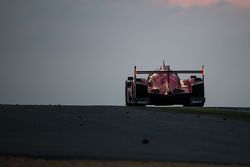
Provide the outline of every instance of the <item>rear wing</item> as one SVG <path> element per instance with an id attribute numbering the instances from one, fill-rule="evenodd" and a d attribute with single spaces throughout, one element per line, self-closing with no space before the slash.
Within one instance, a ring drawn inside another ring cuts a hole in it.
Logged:
<path id="1" fill-rule="evenodd" d="M 132 103 L 135 103 L 136 99 L 136 78 L 138 74 L 151 74 L 155 73 L 162 74 L 170 74 L 174 73 L 183 74 L 200 74 L 202 75 L 202 79 L 204 83 L 204 76 L 205 74 L 204 65 L 203 65 L 201 70 L 179 70 L 175 71 L 177 70 L 171 71 L 172 70 L 166 71 L 138 71 L 135 65 L 134 68 L 134 79 L 133 81 L 134 83 L 132 87 L 132 89 L 133 95 L 132 100 L 133 98 Z"/>
<path id="2" fill-rule="evenodd" d="M 137 69 L 135 65 L 134 68 L 134 77 L 136 81 L 136 75 L 139 74 L 151 74 L 155 73 L 162 74 L 170 74 L 174 73 L 183 74 L 201 74 L 202 76 L 203 81 L 204 81 L 204 77 L 205 73 L 204 65 L 203 65 L 201 70 L 178 70 L 170 71 L 172 70 L 168 71 L 137 71 Z"/>

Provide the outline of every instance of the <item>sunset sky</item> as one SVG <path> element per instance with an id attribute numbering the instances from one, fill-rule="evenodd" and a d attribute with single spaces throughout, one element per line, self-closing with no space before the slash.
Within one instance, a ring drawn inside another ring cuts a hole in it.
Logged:
<path id="1" fill-rule="evenodd" d="M 0 104 L 43 104 L 98 105 L 124 105 L 124 80 L 133 74 L 133 66 L 137 64 L 138 70 L 153 70 L 161 65 L 163 60 L 175 70 L 192 70 L 201 69 L 201 65 L 205 65 L 205 95 L 207 100 L 204 106 L 250 106 L 250 13 L 250 0 L 41 0 L 1 0 L 0 5 L 0 85 Z M 182 78 L 189 77 L 185 74 Z"/>

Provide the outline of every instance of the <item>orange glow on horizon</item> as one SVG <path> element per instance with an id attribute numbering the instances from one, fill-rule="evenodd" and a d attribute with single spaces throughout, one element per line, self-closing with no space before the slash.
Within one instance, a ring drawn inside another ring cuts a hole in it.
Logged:
<path id="1" fill-rule="evenodd" d="M 230 5 L 236 7 L 238 7 L 244 9 L 250 9 L 250 0 L 163 0 L 166 5 L 170 7 L 179 7 L 183 8 L 200 7 L 207 7 L 221 3 Z"/>
<path id="2" fill-rule="evenodd" d="M 199 6 L 204 7 L 213 5 L 221 1 L 219 0 L 166 0 L 167 5 L 172 7 L 176 7 L 178 6 L 184 8 L 189 8 L 195 6 Z"/>
<path id="3" fill-rule="evenodd" d="M 243 9 L 250 9 L 250 0 L 226 0 L 226 2 L 233 6 L 239 7 Z"/>

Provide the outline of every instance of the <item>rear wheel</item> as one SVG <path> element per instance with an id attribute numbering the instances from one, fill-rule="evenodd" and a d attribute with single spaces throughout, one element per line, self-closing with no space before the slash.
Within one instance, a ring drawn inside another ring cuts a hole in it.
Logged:
<path id="1" fill-rule="evenodd" d="M 130 98 L 128 94 L 128 83 L 126 80 L 125 85 L 125 102 L 126 106 L 132 106 L 132 104 L 133 103 L 129 102 L 129 98 Z M 129 83 L 130 85 L 132 84 L 130 83 Z"/>

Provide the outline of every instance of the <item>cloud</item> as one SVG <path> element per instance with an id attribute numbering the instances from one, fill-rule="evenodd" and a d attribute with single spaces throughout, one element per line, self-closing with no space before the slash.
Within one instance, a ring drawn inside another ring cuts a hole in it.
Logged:
<path id="1" fill-rule="evenodd" d="M 245 9 L 250 9 L 250 0 L 225 0 L 225 2 L 233 6 L 239 7 Z"/>
<path id="2" fill-rule="evenodd" d="M 199 6 L 204 7 L 213 5 L 221 1 L 222 0 L 166 0 L 167 5 L 172 7 L 176 7 L 189 8 L 195 6 Z"/>
<path id="3" fill-rule="evenodd" d="M 168 5 L 166 6 L 173 7 L 189 8 L 194 7 L 207 7 L 221 3 L 222 4 L 228 4 L 232 6 L 241 8 L 246 9 L 250 9 L 250 0 L 164 0 L 164 2 Z"/>

